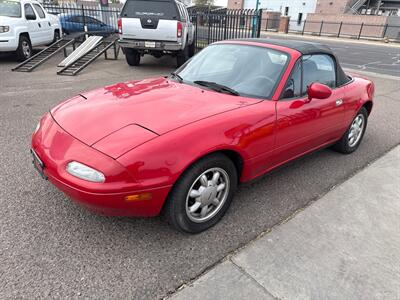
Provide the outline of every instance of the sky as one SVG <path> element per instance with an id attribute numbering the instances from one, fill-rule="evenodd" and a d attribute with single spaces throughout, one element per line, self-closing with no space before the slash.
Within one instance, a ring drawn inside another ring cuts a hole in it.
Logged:
<path id="1" fill-rule="evenodd" d="M 227 4 L 228 0 L 214 0 L 215 5 L 218 6 L 225 6 L 223 7 L 227 6 Z"/>

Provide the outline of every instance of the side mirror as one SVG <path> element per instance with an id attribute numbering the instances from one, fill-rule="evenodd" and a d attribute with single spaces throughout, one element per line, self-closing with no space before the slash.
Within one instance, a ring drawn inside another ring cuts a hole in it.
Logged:
<path id="1" fill-rule="evenodd" d="M 332 91 L 329 87 L 325 85 L 320 83 L 315 82 L 311 84 L 310 84 L 307 89 L 308 99 L 310 100 L 314 98 L 315 99 L 324 99 L 328 98 L 332 95 Z"/>
<path id="2" fill-rule="evenodd" d="M 33 13 L 25 13 L 25 16 L 26 20 L 36 20 L 36 15 Z"/>

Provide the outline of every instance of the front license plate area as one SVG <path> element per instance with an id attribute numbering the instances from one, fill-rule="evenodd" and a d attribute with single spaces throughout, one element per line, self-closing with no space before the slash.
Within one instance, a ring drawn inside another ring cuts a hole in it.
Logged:
<path id="1" fill-rule="evenodd" d="M 145 47 L 148 48 L 155 48 L 156 46 L 156 42 L 146 41 L 145 42 Z"/>
<path id="2" fill-rule="evenodd" d="M 30 151 L 32 156 L 32 163 L 35 169 L 39 172 L 40 176 L 44 179 L 47 179 L 46 175 L 44 173 L 44 169 L 45 167 L 43 163 L 34 150 L 30 149 L 32 150 Z"/>

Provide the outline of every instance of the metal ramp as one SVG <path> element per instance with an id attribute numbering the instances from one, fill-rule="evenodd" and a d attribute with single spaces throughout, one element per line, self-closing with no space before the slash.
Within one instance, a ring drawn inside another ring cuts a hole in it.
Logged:
<path id="1" fill-rule="evenodd" d="M 55 42 L 46 48 L 36 54 L 30 58 L 21 63 L 11 70 L 13 71 L 24 72 L 30 72 L 59 52 L 63 49 L 65 52 L 66 47 L 70 45 L 75 43 L 75 38 L 71 39 L 61 39 Z"/>
<path id="2" fill-rule="evenodd" d="M 60 67 L 64 67 L 68 66 L 72 64 L 94 48 L 100 43 L 103 38 L 102 36 L 90 36 L 77 48 L 67 57 L 61 62 L 57 65 Z"/>
<path id="3" fill-rule="evenodd" d="M 73 76 L 77 74 L 85 68 L 103 54 L 105 55 L 105 59 L 112 59 L 114 60 L 118 58 L 118 54 L 119 50 L 117 43 L 117 38 L 110 40 L 106 40 L 102 41 L 92 48 L 87 52 L 74 61 L 74 62 L 67 65 L 57 72 L 58 75 L 66 75 Z M 112 47 L 114 47 L 114 58 L 109 58 L 106 51 Z"/>

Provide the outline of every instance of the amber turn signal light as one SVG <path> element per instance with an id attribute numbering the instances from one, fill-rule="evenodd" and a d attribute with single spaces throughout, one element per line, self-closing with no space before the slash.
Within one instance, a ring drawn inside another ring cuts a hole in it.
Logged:
<path id="1" fill-rule="evenodd" d="M 142 194 L 129 195 L 125 197 L 125 201 L 129 202 L 138 201 L 151 200 L 152 198 L 152 194 L 150 193 L 140 193 Z"/>

